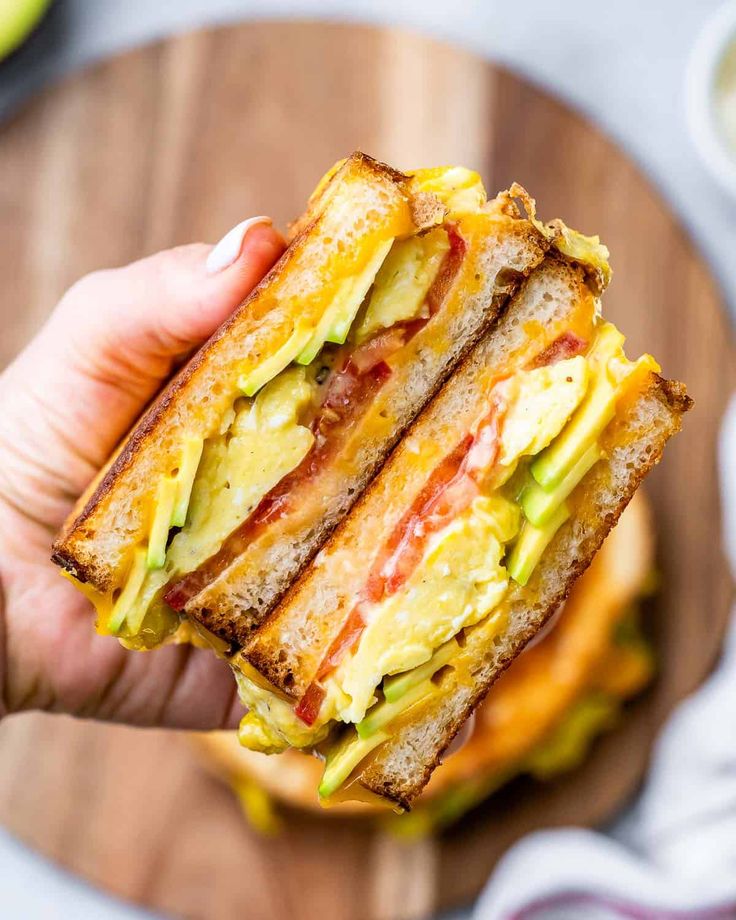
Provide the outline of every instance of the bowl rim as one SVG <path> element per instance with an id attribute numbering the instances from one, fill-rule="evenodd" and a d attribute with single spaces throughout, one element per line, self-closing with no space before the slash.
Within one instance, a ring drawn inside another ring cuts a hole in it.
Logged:
<path id="1" fill-rule="evenodd" d="M 729 0 L 717 9 L 706 21 L 698 36 L 690 54 L 686 74 L 686 106 L 688 126 L 691 138 L 704 164 L 723 188 L 736 198 L 736 152 L 731 151 L 716 121 L 714 100 L 715 80 L 726 51 L 736 39 L 736 0 Z"/>

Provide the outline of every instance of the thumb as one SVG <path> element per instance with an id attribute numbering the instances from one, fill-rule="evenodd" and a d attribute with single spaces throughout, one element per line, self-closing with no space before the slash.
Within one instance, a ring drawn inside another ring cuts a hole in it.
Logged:
<path id="1" fill-rule="evenodd" d="M 43 518 L 59 516 L 58 501 L 49 494 L 49 470 L 54 471 L 55 489 L 63 508 L 67 496 L 80 493 L 179 362 L 213 333 L 250 292 L 279 257 L 286 246 L 267 218 L 255 218 L 237 225 L 216 247 L 197 243 L 164 251 L 121 268 L 99 271 L 85 277 L 67 292 L 39 333 L 0 377 L 0 454 L 9 453 L 17 462 L 4 465 L 0 478 L 11 479 L 17 504 L 38 504 L 37 480 L 44 482 Z M 37 446 L 44 445 L 42 457 Z"/>
<path id="2" fill-rule="evenodd" d="M 60 304 L 47 331 L 56 338 L 61 329 L 68 330 L 75 368 L 91 377 L 117 386 L 134 396 L 138 403 L 148 401 L 170 374 L 173 364 L 210 336 L 251 291 L 284 250 L 284 243 L 267 218 L 260 217 L 241 222 L 214 247 L 198 243 L 164 251 L 122 268 L 93 273 L 71 288 Z"/>

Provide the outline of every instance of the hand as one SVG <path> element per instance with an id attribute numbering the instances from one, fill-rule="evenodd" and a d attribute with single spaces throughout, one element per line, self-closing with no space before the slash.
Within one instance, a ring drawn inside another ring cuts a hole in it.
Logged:
<path id="1" fill-rule="evenodd" d="M 0 714 L 33 708 L 138 724 L 191 728 L 234 727 L 241 712 L 229 668 L 207 651 L 181 644 L 146 653 L 125 651 L 114 638 L 99 636 L 94 632 L 92 607 L 49 560 L 51 541 L 75 501 L 172 370 L 222 323 L 279 257 L 285 245 L 267 219 L 258 219 L 236 226 L 215 249 L 200 243 L 163 252 L 122 268 L 96 272 L 82 279 L 66 293 L 40 332 L 0 377 L 0 710 Z"/>

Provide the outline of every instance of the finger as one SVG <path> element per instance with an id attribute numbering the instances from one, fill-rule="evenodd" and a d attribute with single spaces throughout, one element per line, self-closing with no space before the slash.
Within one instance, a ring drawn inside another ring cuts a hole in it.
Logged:
<path id="1" fill-rule="evenodd" d="M 52 569 L 50 562 L 45 568 L 16 556 L 11 545 L 11 565 L 0 596 L 0 624 L 5 626 L 4 656 L 0 663 L 0 712 L 4 705 L 9 712 L 38 709 L 136 725 L 198 730 L 236 727 L 244 711 L 237 698 L 237 686 L 229 665 L 209 650 L 185 644 L 169 645 L 150 652 L 130 652 L 111 637 L 99 635 L 93 627 L 94 614 L 89 603 Z M 17 616 L 19 611 L 32 612 L 32 616 Z M 3 594 L 7 601 L 3 618 Z"/>
<path id="2" fill-rule="evenodd" d="M 61 642 L 67 653 L 64 665 L 48 676 L 52 662 L 34 660 L 33 672 L 48 675 L 33 686 L 33 693 L 20 700 L 9 698 L 8 705 L 11 710 L 36 708 L 143 727 L 161 727 L 192 730 L 210 730 L 236 727 L 244 712 L 237 695 L 237 686 L 229 666 L 210 651 L 187 644 L 166 646 L 151 652 L 134 653 L 123 649 L 114 640 L 94 634 L 89 618 L 85 615 L 83 623 L 74 624 Z M 17 675 L 14 686 L 23 688 L 26 682 Z M 44 658 L 36 653 L 33 659 Z"/>
<path id="3" fill-rule="evenodd" d="M 236 728 L 244 710 L 237 697 L 237 685 L 227 664 L 213 655 L 211 651 L 187 645 L 178 645 L 143 654 L 125 653 L 124 664 L 113 685 L 91 714 L 96 718 L 141 726 L 157 726 L 176 729 L 205 730 Z"/>

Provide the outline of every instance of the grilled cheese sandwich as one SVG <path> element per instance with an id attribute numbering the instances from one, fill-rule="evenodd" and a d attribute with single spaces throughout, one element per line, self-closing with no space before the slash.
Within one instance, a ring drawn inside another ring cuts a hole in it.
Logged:
<path id="1" fill-rule="evenodd" d="M 518 210 L 508 192 L 489 203 L 478 174 L 458 168 L 399 173 L 358 153 L 331 170 L 319 187 L 283 258 L 246 302 L 168 387 L 129 437 L 121 452 L 68 522 L 54 549 L 54 558 L 97 605 L 99 631 L 114 634 L 132 648 L 150 648 L 176 635 L 181 623 L 189 617 L 230 645 L 244 642 L 356 498 L 404 428 L 498 310 L 518 281 L 540 261 L 549 243 L 546 235 Z"/>
<path id="2" fill-rule="evenodd" d="M 314 752 L 326 762 L 318 793 L 323 801 L 377 795 L 404 809 L 422 791 L 443 751 L 490 686 L 558 606 L 596 551 L 691 404 L 682 385 L 661 379 L 653 357 L 627 358 L 622 334 L 601 316 L 601 296 L 611 277 L 606 246 L 555 221 L 543 225 L 528 194 L 518 185 L 488 201 L 478 174 L 458 166 L 401 173 L 357 153 L 331 170 L 319 184 L 284 256 L 247 300 L 159 396 L 69 521 L 55 544 L 54 558 L 98 606 L 98 628 L 135 648 L 148 648 L 198 629 L 231 662 L 247 712 L 239 731 L 242 744 L 267 753 L 296 748 Z"/>

